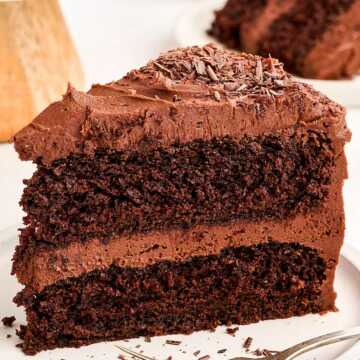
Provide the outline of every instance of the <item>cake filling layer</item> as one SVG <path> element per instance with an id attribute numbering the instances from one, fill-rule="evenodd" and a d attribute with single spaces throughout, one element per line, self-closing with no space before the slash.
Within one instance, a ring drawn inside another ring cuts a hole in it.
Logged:
<path id="1" fill-rule="evenodd" d="M 303 213 L 319 205 L 327 195 L 334 164 L 334 157 L 331 143 L 323 131 L 288 130 L 254 138 L 245 137 L 238 142 L 228 137 L 209 141 L 196 141 L 186 144 L 181 144 L 144 153 L 98 151 L 93 158 L 76 155 L 54 162 L 50 168 L 39 164 L 39 168 L 27 185 L 21 202 L 27 214 L 25 222 L 35 230 L 35 240 L 54 244 L 64 244 L 97 236 L 106 238 L 116 234 L 127 234 L 175 228 L 187 228 L 199 224 L 223 224 L 235 219 L 246 219 L 285 218 L 299 212 Z"/>
<path id="2" fill-rule="evenodd" d="M 75 278 L 68 279 L 47 287 L 41 292 L 36 294 L 25 290 L 16 297 L 17 305 L 24 305 L 27 310 L 29 326 L 23 333 L 24 342 L 23 348 L 26 353 L 33 354 L 41 350 L 62 346 L 77 346 L 96 341 L 176 333 L 187 333 L 197 330 L 214 328 L 218 325 L 231 323 L 246 324 L 264 319 L 283 318 L 313 312 L 332 310 L 332 305 L 335 295 L 331 289 L 324 290 L 323 286 L 326 281 L 326 272 L 336 263 L 326 263 L 316 250 L 297 244 L 284 244 L 271 242 L 254 246 L 223 249 L 219 255 L 194 257 L 182 262 L 162 261 L 144 268 L 125 268 L 114 266 L 104 270 L 97 270 Z"/>
<path id="3" fill-rule="evenodd" d="M 272 56 L 280 59 L 286 63 L 287 70 L 291 72 L 301 74 L 303 71 L 305 57 L 323 36 L 330 27 L 336 24 L 338 17 L 349 10 L 356 0 L 324 0 L 318 1 L 308 0 L 306 1 L 299 1 L 292 7 L 290 11 L 284 14 L 271 24 L 268 30 L 268 34 L 261 42 L 259 50 L 260 54 L 268 54 L 270 49 Z"/>

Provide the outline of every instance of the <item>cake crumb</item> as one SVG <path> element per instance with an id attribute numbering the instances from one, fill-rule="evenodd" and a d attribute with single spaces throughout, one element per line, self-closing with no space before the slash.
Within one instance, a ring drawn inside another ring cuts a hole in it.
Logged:
<path id="1" fill-rule="evenodd" d="M 206 355 L 201 357 L 197 360 L 206 360 L 210 359 L 210 355 Z"/>
<path id="2" fill-rule="evenodd" d="M 228 328 L 226 329 L 226 333 L 230 335 L 235 336 L 235 334 L 239 329 L 239 327 L 234 327 L 236 328 Z"/>
<path id="3" fill-rule="evenodd" d="M 171 340 L 166 340 L 166 344 L 173 345 L 180 345 L 181 343 L 181 341 Z"/>
<path id="4" fill-rule="evenodd" d="M 263 354 L 261 350 L 260 349 L 257 349 L 251 353 L 254 355 L 257 356 L 262 356 Z"/>
<path id="5" fill-rule="evenodd" d="M 243 344 L 243 348 L 247 351 L 249 351 L 251 345 L 253 341 L 253 338 L 249 337 L 247 337 Z"/>
<path id="6" fill-rule="evenodd" d="M 16 320 L 15 316 L 8 316 L 10 317 L 6 317 L 2 318 L 2 322 L 5 327 L 12 327 L 14 322 L 16 321 Z"/>

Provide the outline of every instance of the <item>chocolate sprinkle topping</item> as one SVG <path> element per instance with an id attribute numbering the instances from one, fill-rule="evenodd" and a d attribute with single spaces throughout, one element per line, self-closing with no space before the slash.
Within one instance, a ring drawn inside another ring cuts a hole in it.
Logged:
<path id="1" fill-rule="evenodd" d="M 191 83 L 200 85 L 205 84 L 213 88 L 221 94 L 222 93 L 229 97 L 260 95 L 269 96 L 276 96 L 282 94 L 277 91 L 291 85 L 293 81 L 291 76 L 284 71 L 281 63 L 269 57 L 265 58 L 248 54 L 234 52 L 221 49 L 212 44 L 202 47 L 197 46 L 181 49 L 172 50 L 161 56 L 155 61 L 150 62 L 139 70 L 133 70 L 127 74 L 127 78 L 133 80 L 137 80 L 140 74 L 145 75 L 151 79 L 158 79 L 162 77 L 174 84 L 184 84 Z M 218 101 L 218 95 L 215 95 L 215 100 Z"/>

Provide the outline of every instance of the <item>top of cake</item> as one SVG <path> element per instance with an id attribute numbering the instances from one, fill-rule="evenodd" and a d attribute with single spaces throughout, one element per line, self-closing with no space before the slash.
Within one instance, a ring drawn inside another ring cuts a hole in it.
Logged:
<path id="1" fill-rule="evenodd" d="M 236 139 L 247 135 L 256 135 L 272 130 L 291 126 L 300 123 L 316 123 L 320 126 L 324 126 L 324 121 L 332 124 L 338 137 L 347 137 L 347 132 L 344 120 L 344 110 L 339 106 L 314 90 L 309 86 L 296 81 L 284 70 L 282 64 L 270 57 L 266 58 L 222 49 L 210 44 L 203 47 L 193 47 L 169 51 L 140 69 L 131 71 L 122 79 L 106 85 L 95 85 L 86 93 L 80 92 L 69 86 L 68 90 L 61 101 L 52 104 L 39 115 L 34 121 L 15 136 L 15 146 L 22 160 L 41 161 L 45 164 L 66 157 L 72 153 L 94 154 L 97 149 L 132 150 L 187 142 L 197 139 L 208 139 L 230 135 Z"/>

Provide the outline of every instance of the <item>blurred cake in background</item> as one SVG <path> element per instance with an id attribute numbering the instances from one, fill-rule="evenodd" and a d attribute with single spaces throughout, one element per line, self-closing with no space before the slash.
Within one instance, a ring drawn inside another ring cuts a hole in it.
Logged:
<path id="1" fill-rule="evenodd" d="M 10 1 L 0 2 L 0 38 L 1 50 L 0 67 L 1 71 L 0 76 L 0 142 L 7 141 L 18 131 L 29 123 L 35 115 L 45 108 L 50 102 L 58 100 L 65 91 L 69 81 L 78 87 L 82 88 L 83 82 L 83 76 L 78 58 L 69 34 L 57 0 L 27 0 L 25 1 Z"/>
<path id="2" fill-rule="evenodd" d="M 228 0 L 224 8 L 216 12 L 216 16 L 209 33 L 229 47 L 252 53 L 272 56 L 281 60 L 288 71 L 307 78 L 328 79 L 348 78 L 359 72 L 360 68 L 360 0 L 323 0 L 319 1 L 307 0 Z"/>

